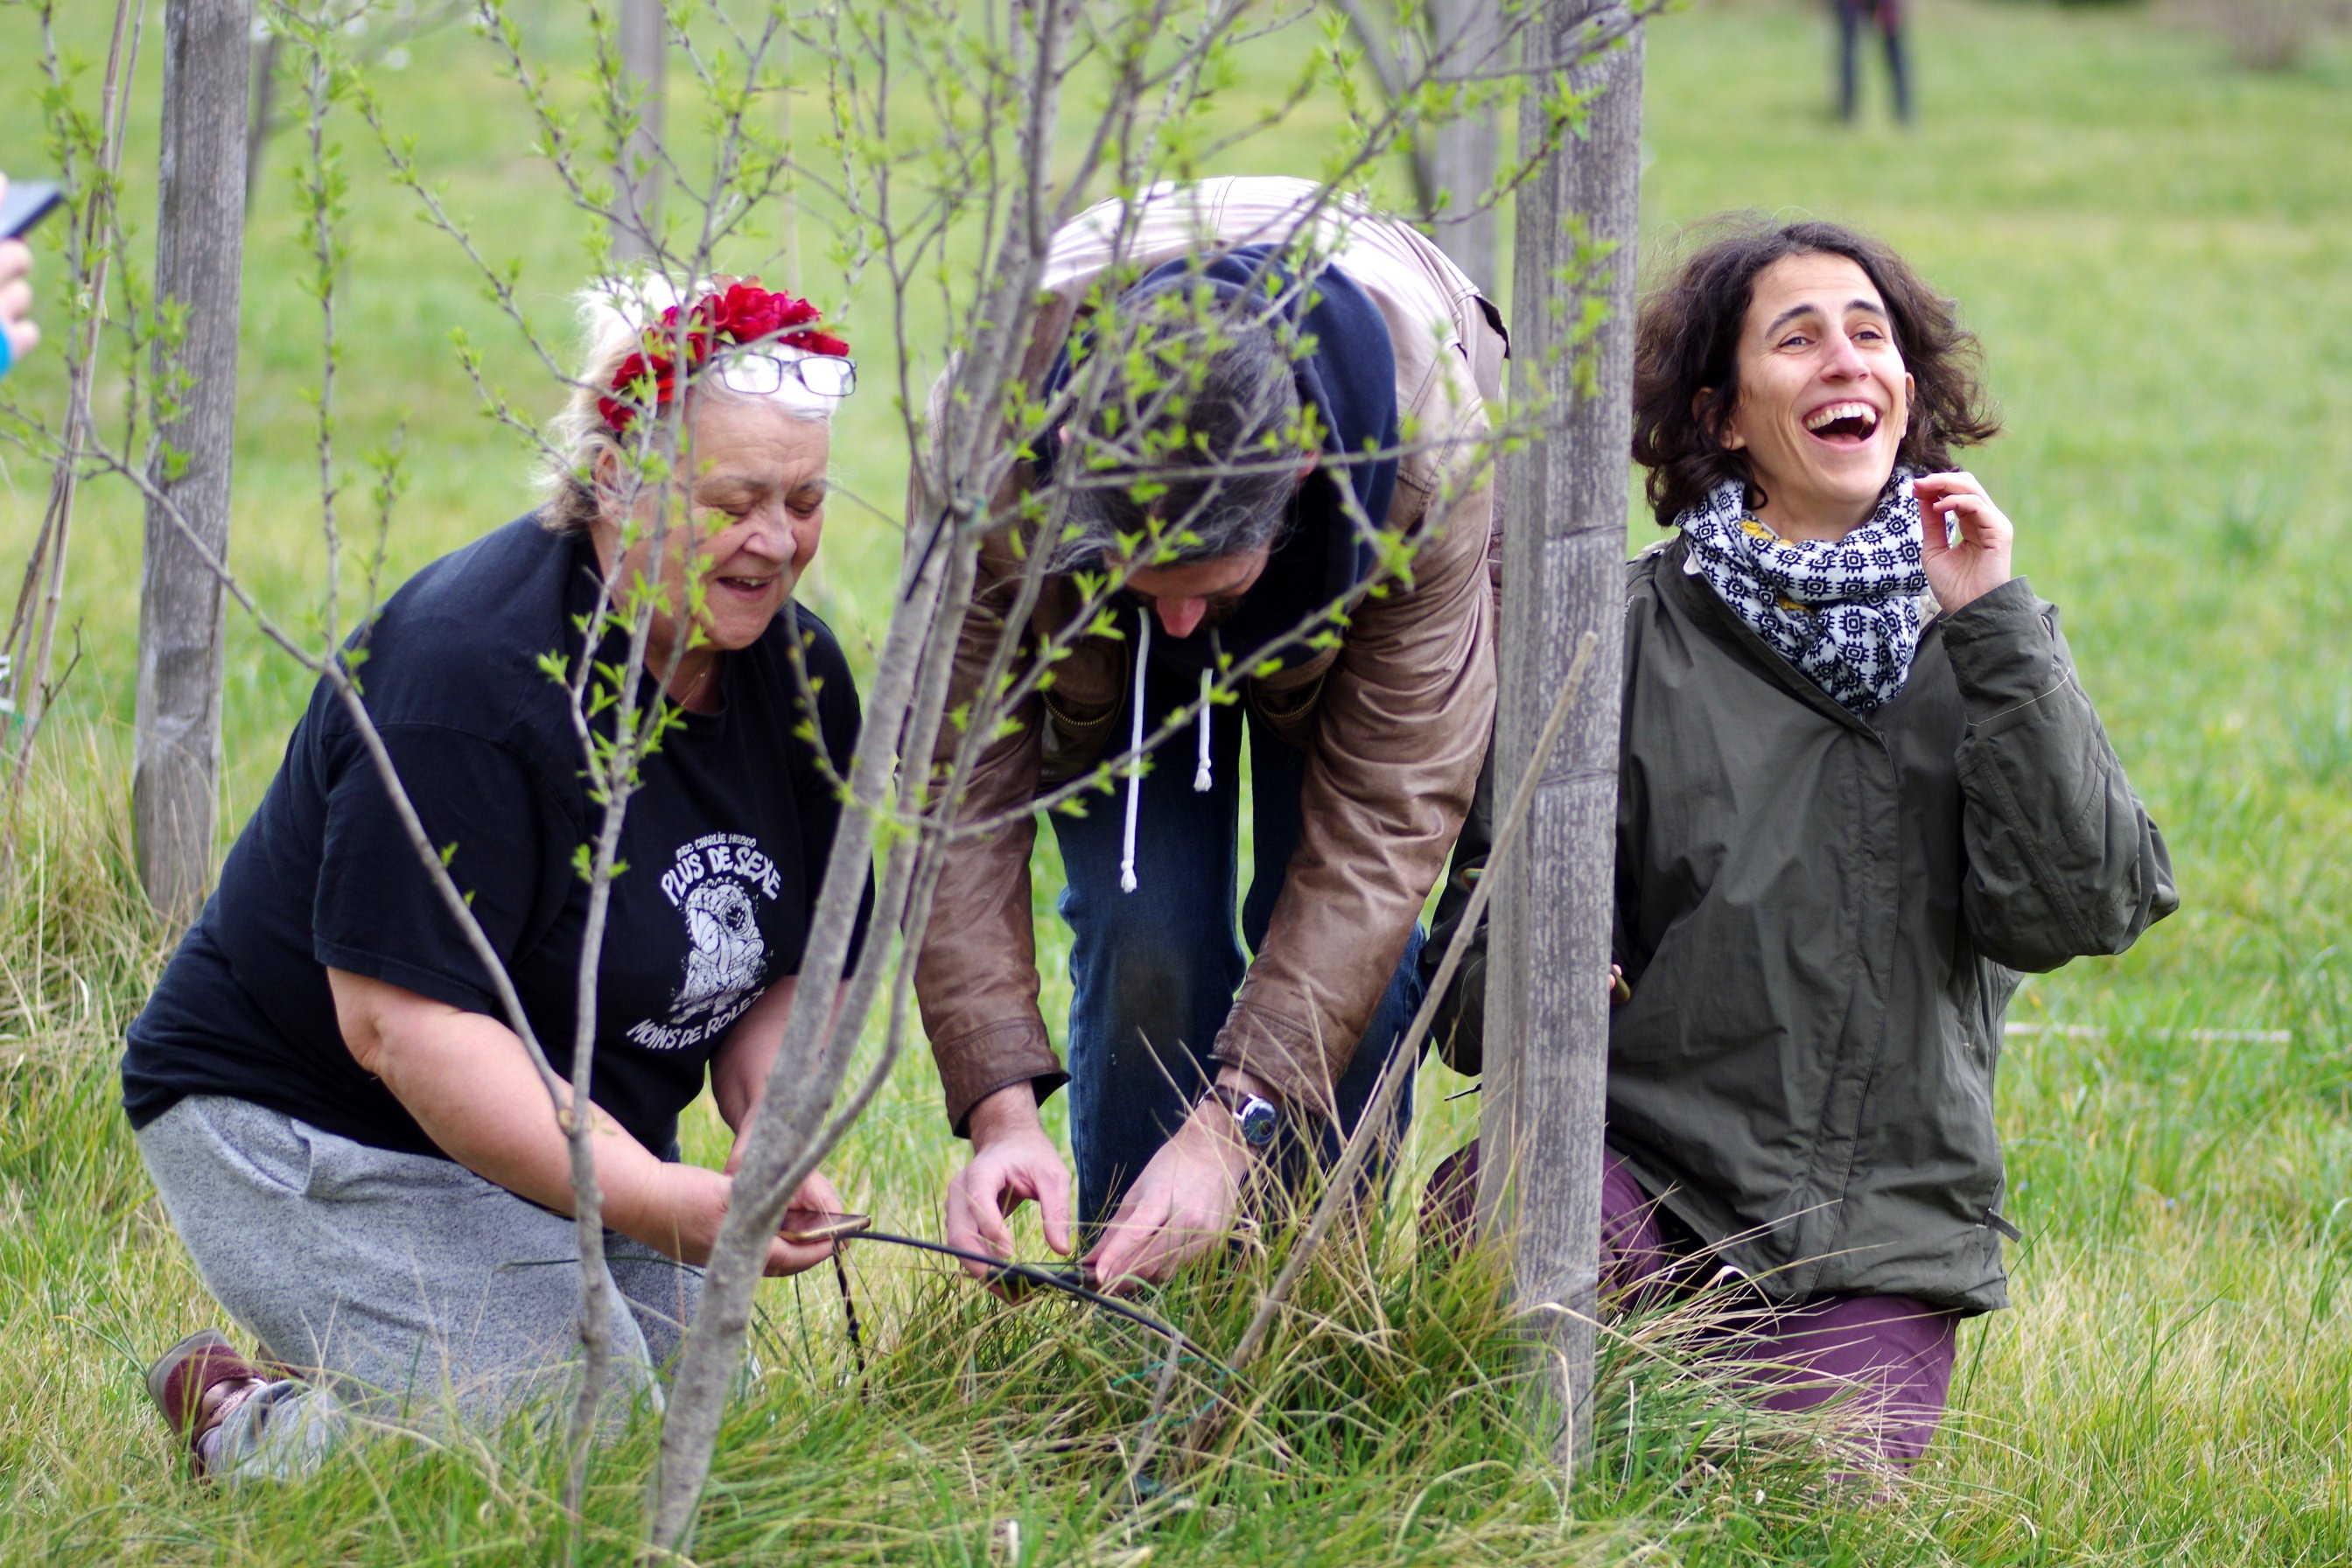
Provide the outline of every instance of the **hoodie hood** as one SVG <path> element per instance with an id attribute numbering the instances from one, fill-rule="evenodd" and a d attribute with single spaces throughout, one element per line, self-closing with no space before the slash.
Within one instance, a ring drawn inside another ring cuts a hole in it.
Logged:
<path id="1" fill-rule="evenodd" d="M 1315 409 L 1324 430 L 1326 462 L 1304 479 L 1294 500 L 1291 525 L 1234 613 L 1221 625 L 1181 638 L 1155 637 L 1149 656 L 1160 667 L 1191 672 L 1214 669 L 1224 656 L 1246 665 L 1287 665 L 1313 653 L 1306 636 L 1290 636 L 1313 611 L 1339 600 L 1370 578 L 1379 558 L 1359 519 L 1379 528 L 1387 516 L 1396 479 L 1398 435 L 1394 353 L 1385 321 L 1366 292 L 1336 266 L 1326 266 L 1304 289 L 1273 246 L 1256 245 L 1167 262 L 1150 271 L 1121 298 L 1122 305 L 1202 281 L 1221 301 L 1271 292 L 1307 349 L 1294 363 L 1294 381 L 1302 402 Z M 1066 344 L 1048 371 L 1041 392 L 1050 397 L 1069 379 L 1072 354 Z M 1049 475 L 1060 443 L 1040 442 L 1038 473 Z M 1123 614 L 1140 608 L 1140 602 L 1121 593 L 1113 606 Z"/>

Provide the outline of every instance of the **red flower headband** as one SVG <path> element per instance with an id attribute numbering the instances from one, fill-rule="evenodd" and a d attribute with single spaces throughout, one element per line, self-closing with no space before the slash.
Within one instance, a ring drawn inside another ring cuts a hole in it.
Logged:
<path id="1" fill-rule="evenodd" d="M 766 342 L 823 355 L 847 356 L 850 345 L 837 336 L 803 325 L 821 319 L 820 310 L 803 299 L 764 289 L 755 279 L 718 280 L 723 287 L 694 302 L 688 319 L 685 377 L 690 382 L 719 348 Z M 672 352 L 677 344 L 681 306 L 667 308 L 643 335 L 641 349 L 623 361 L 610 380 L 609 395 L 598 397 L 598 412 L 614 434 L 624 434 L 638 412 L 649 406 L 656 411 L 672 401 L 679 376 Z"/>

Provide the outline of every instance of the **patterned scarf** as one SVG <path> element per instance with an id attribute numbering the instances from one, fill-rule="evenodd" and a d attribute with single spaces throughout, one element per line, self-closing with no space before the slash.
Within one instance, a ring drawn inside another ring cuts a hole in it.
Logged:
<path id="1" fill-rule="evenodd" d="M 1865 525 L 1837 542 L 1785 542 L 1748 512 L 1742 481 L 1729 480 L 1676 521 L 1688 544 L 1685 572 L 1704 578 L 1742 621 L 1838 703 L 1861 715 L 1874 712 L 1899 692 L 1906 680 L 1922 622 L 1916 597 L 1927 589 L 1922 561 L 1919 510 L 1909 470 L 1898 465 Z"/>

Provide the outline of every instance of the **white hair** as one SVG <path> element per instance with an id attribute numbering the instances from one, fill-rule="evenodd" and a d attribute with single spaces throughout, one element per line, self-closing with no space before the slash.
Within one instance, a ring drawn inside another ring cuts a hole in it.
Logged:
<path id="1" fill-rule="evenodd" d="M 606 450 L 619 451 L 622 440 L 605 422 L 597 405 L 622 363 L 643 347 L 646 330 L 667 309 L 715 292 L 719 285 L 703 279 L 683 292 L 674 279 L 656 271 L 598 279 L 574 296 L 582 342 L 579 367 L 564 407 L 551 423 L 541 478 L 542 523 L 560 533 L 582 531 L 596 517 L 597 504 L 591 478 L 596 459 Z M 692 392 L 697 399 L 767 404 L 805 423 L 829 424 L 837 398 L 817 395 L 793 375 L 782 376 L 776 390 L 761 395 L 741 393 L 715 374 L 697 378 Z M 807 350 L 771 342 L 759 352 L 785 363 L 809 356 Z"/>

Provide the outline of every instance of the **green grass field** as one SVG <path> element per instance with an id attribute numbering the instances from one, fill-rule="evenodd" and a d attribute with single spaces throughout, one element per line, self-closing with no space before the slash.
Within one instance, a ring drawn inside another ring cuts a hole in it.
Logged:
<path id="1" fill-rule="evenodd" d="M 2020 996 L 1999 1107 L 2011 1160 L 2014 1310 L 1965 1327 L 1952 1417 L 1916 1483 L 1869 1504 L 1831 1482 L 1814 1432 L 1749 1419 L 1672 1360 L 1672 1321 L 1630 1323 L 1609 1349 L 1594 1471 L 1565 1490 L 1530 1463 L 1512 1424 L 1507 1329 L 1490 1288 L 1414 1262 L 1410 1221 L 1374 1231 L 1310 1287 L 1217 1463 L 1139 1507 L 1121 1479 L 1148 1423 L 1153 1345 L 1048 1304 L 1016 1312 L 894 1258 L 856 1259 L 876 1361 L 864 1400 L 851 1394 L 838 1307 L 822 1273 L 767 1288 L 760 1378 L 731 1416 L 695 1553 L 702 1561 L 940 1563 L 2346 1563 L 2352 1554 L 2352 48 L 2339 37 L 2292 74 L 2245 75 L 2212 38 L 2131 8 L 1924 3 L 1915 21 L 1924 123 L 1914 132 L 1828 118 L 1826 21 L 1811 6 L 1706 4 L 1659 22 L 1649 44 L 1645 245 L 1730 207 L 1835 216 L 1877 229 L 1965 304 L 2010 426 L 1975 465 L 2019 526 L 2019 563 L 2054 601 L 2119 752 L 2170 842 L 2185 906 L 2126 958 L 2036 979 Z M 114 1100 L 118 1037 L 168 949 L 127 872 L 127 779 L 140 513 L 120 487 L 96 487 L 79 518 L 68 606 L 85 654 L 42 746 L 21 856 L 0 908 L 0 1559 L 30 1562 L 541 1562 L 562 1549 L 557 1458 L 527 1433 L 444 1449 L 362 1446 L 308 1483 L 215 1496 L 180 1479 L 137 1377 L 148 1356 L 216 1314 L 163 1219 Z M 526 508 L 528 453 L 480 413 L 448 344 L 461 326 L 526 405 L 539 373 L 447 240 L 419 224 L 357 122 L 338 125 L 354 183 L 342 408 L 352 458 L 406 423 L 413 482 L 389 541 L 394 576 Z M 248 231 L 236 482 L 235 563 L 289 621 L 315 614 L 315 310 L 302 295 L 287 137 Z M 521 262 L 534 325 L 559 337 L 585 259 L 583 226 L 530 154 L 525 114 L 476 39 L 453 28 L 418 40 L 378 87 L 495 257 Z M 834 449 L 841 486 L 813 599 L 856 650 L 881 629 L 905 459 L 886 398 L 848 408 Z M 830 1165 L 854 1203 L 920 1234 L 956 1156 L 919 1053 Z M 233 617 L 226 701 L 226 836 L 266 785 L 307 683 Z M 38 172 L 33 18 L 0 6 L 0 167 Z M 624 1561 L 649 1443 L 642 1433 L 599 1459 L 590 1553 Z M 1265 1271 L 1175 1286 L 1156 1305 L 1212 1348 L 1233 1342 Z M 1429 1067 L 1408 1178 L 1467 1137 L 1475 1106 Z M 0 559 L 21 559 L 47 474 L 13 455 L 0 472 Z M 532 22 L 533 44 L 561 63 L 580 53 L 568 6 Z M 55 337 L 10 384 L 29 404 L 58 387 Z M 888 305 L 867 282 L 846 313 L 878 345 Z M 1197 1365 L 1178 1381 L 1180 1412 L 1216 1386 Z M 812 231 L 804 282 L 827 305 L 829 282 Z M 792 279 L 799 258 L 748 255 L 734 264 Z M 702 1117 L 689 1152 L 717 1158 L 716 1118 Z M 1227 162 L 1278 170 L 1280 142 Z M 152 228 L 152 180 L 139 175 L 131 209 Z M 96 17 L 71 22 L 79 47 L 102 48 Z M 152 114 L 130 166 L 153 168 Z"/>

